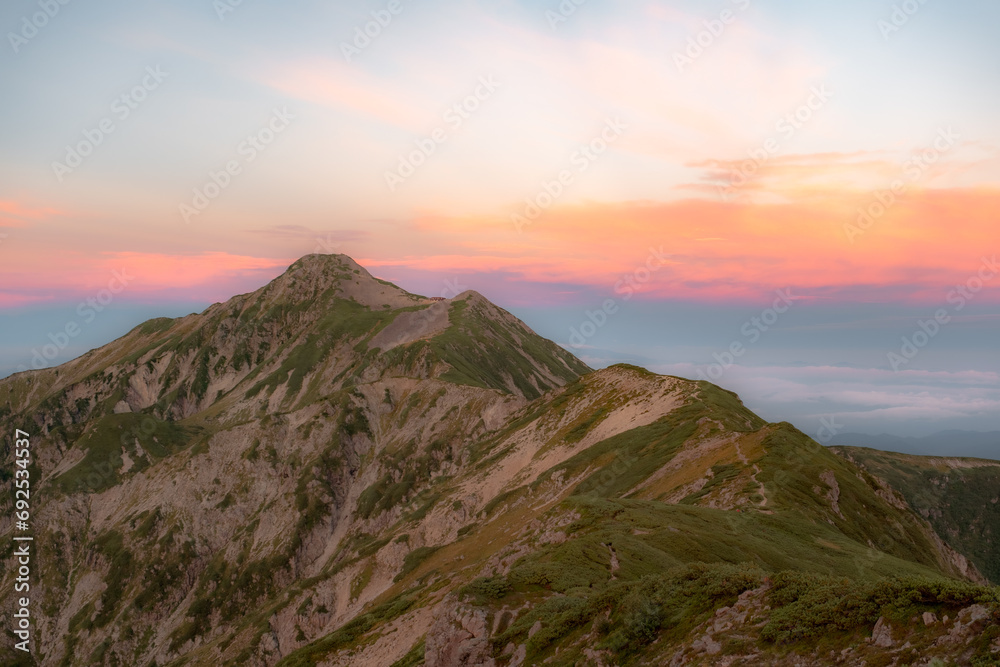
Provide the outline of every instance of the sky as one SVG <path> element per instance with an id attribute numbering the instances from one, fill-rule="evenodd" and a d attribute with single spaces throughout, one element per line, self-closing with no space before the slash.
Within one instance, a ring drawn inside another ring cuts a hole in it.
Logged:
<path id="1" fill-rule="evenodd" d="M 710 380 L 739 393 L 746 404 L 771 421 L 789 421 L 821 442 L 839 432 L 921 435 L 944 429 L 1000 430 L 1000 230 L 1000 89 L 995 85 L 1000 5 L 985 0 L 644 2 L 597 0 L 462 2 L 336 2 L 240 0 L 123 1 L 11 0 L 0 7 L 0 90 L 0 375 L 64 362 L 154 316 L 179 316 L 262 286 L 304 253 L 346 252 L 378 276 L 419 294 L 449 296 L 474 288 L 596 368 L 626 360 L 663 373 Z"/>

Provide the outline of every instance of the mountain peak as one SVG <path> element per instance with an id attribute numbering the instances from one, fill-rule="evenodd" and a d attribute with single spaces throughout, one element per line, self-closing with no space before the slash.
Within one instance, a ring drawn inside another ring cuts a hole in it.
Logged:
<path id="1" fill-rule="evenodd" d="M 287 274 L 299 274 L 303 273 L 314 274 L 332 271 L 356 271 L 371 276 L 368 272 L 349 255 L 337 253 L 324 254 L 320 252 L 303 256 L 291 264 L 285 272 Z"/>
<path id="2" fill-rule="evenodd" d="M 362 305 L 375 308 L 399 308 L 425 303 L 431 300 L 410 293 L 389 282 L 376 278 L 349 256 L 342 254 L 309 254 L 292 263 L 286 272 L 257 292 L 262 300 L 270 304 L 283 301 L 299 302 L 318 299 L 322 296 L 352 299 Z"/>
<path id="3" fill-rule="evenodd" d="M 391 378 L 434 379 L 532 399 L 591 370 L 567 351 L 539 336 L 520 320 L 471 289 L 451 299 L 433 299 L 414 294 L 374 276 L 347 255 L 316 255 L 303 256 L 263 288 L 213 305 L 200 314 L 177 319 L 161 318 L 140 325 L 123 337 L 57 369 L 40 370 L 41 394 L 20 396 L 20 401 L 41 401 L 45 392 L 80 392 L 79 383 L 95 398 L 88 410 L 61 414 L 56 420 L 80 421 L 110 406 L 117 413 L 150 411 L 165 419 L 186 419 L 210 410 L 224 411 L 237 404 L 269 410 L 290 409 L 348 389 Z"/>

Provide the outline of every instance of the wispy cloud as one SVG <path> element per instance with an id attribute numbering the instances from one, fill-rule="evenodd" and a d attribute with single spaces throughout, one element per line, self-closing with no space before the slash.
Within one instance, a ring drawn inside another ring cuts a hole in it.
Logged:
<path id="1" fill-rule="evenodd" d="M 728 369 L 724 382 L 727 387 L 737 391 L 749 406 L 771 418 L 779 417 L 791 421 L 808 434 L 815 435 L 822 419 L 833 418 L 846 431 L 878 433 L 887 430 L 912 434 L 927 433 L 948 428 L 986 429 L 1000 410 L 1000 373 L 989 371 L 937 371 L 917 370 L 895 373 L 886 369 L 824 366 L 734 366 Z M 659 372 L 694 377 L 697 367 L 687 363 L 653 366 Z"/>
<path id="2" fill-rule="evenodd" d="M 849 301 L 905 300 L 940 304 L 949 288 L 968 279 L 980 266 L 982 253 L 992 257 L 997 242 L 994 211 L 1000 210 L 1000 189 L 915 190 L 881 219 L 855 247 L 844 233 L 844 226 L 855 222 L 858 212 L 849 196 L 769 204 L 746 204 L 694 199 L 670 202 L 630 202 L 553 207 L 534 223 L 527 234 L 516 235 L 507 220 L 490 217 L 476 218 L 423 217 L 413 223 L 422 233 L 449 240 L 450 252 L 373 256 L 368 260 L 380 266 L 397 265 L 427 271 L 469 270 L 515 274 L 524 282 L 570 284 L 591 288 L 610 288 L 623 271 L 629 271 L 648 246 L 663 247 L 670 264 L 649 282 L 646 297 L 677 299 L 756 299 L 780 287 L 796 287 L 803 298 Z M 941 236 L 941 228 L 962 229 L 961 235 Z M 996 300 L 996 290 L 987 290 L 981 299 Z"/>
<path id="3" fill-rule="evenodd" d="M 16 200 L 0 200 L 0 227 L 21 227 L 29 225 L 35 221 L 44 220 L 52 217 L 65 215 L 65 212 L 52 207 L 28 205 Z"/>

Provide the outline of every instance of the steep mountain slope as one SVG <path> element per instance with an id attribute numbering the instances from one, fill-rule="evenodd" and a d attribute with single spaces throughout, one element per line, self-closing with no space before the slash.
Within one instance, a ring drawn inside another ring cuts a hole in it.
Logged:
<path id="1" fill-rule="evenodd" d="M 903 496 L 914 510 L 929 521 L 939 536 L 967 556 L 992 583 L 1000 585 L 1000 461 L 951 457 L 927 457 L 851 447 L 834 447 L 833 451 L 884 480 Z"/>
<path id="2" fill-rule="evenodd" d="M 766 424 L 724 389 L 623 365 L 595 371 L 472 291 L 446 301 L 429 300 L 375 279 L 345 256 L 308 256 L 266 287 L 183 319 L 150 321 L 109 345 L 55 369 L 24 373 L 0 381 L 0 429 L 32 433 L 35 635 L 33 660 L 45 665 L 292 665 L 651 664 L 715 661 L 724 650 L 734 660 L 783 660 L 792 652 L 818 664 L 835 664 L 824 652 L 836 648 L 841 660 L 885 658 L 900 642 L 858 643 L 867 633 L 903 633 L 907 613 L 948 613 L 950 622 L 906 629 L 912 645 L 943 656 L 989 657 L 996 634 L 996 591 L 973 585 L 983 577 L 881 478 L 813 442 L 788 424 Z M 0 535 L 12 534 L 10 443 L 5 441 Z M 12 542 L 4 540 L 2 590 L 10 594 L 15 571 Z M 749 611 L 722 628 L 715 610 L 740 600 Z M 833 590 L 850 608 L 827 609 Z M 815 634 L 828 629 L 835 638 L 817 645 Z"/>

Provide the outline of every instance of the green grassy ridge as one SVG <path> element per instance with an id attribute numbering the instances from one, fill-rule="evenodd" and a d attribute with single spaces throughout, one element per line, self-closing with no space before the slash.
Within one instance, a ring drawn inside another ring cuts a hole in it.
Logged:
<path id="1" fill-rule="evenodd" d="M 711 417 L 725 428 L 733 432 L 746 433 L 758 431 L 769 423 L 747 408 L 737 394 L 705 381 L 686 381 L 693 383 L 696 389 L 692 398 L 697 403 L 704 405 L 711 413 Z"/>
<path id="2" fill-rule="evenodd" d="M 936 569 L 941 566 L 937 550 L 918 518 L 911 513 L 897 508 L 877 495 L 880 488 L 876 480 L 808 437 L 790 424 L 780 423 L 775 426 L 762 443 L 766 453 L 758 462 L 763 472 L 757 477 L 765 486 L 770 507 L 778 511 L 793 512 L 819 520 L 832 522 L 840 532 L 860 543 L 876 545 L 878 549 L 912 562 Z M 819 477 L 826 472 L 832 472 L 839 488 L 839 506 L 842 516 L 833 511 L 831 502 L 826 498 L 829 488 Z"/>
<path id="3" fill-rule="evenodd" d="M 177 320 L 174 318 L 161 317 L 148 320 L 134 328 L 130 333 L 134 332 L 144 335 L 151 335 L 165 332 L 173 326 Z"/>
<path id="4" fill-rule="evenodd" d="M 527 644 L 532 663 L 554 656 L 554 647 L 561 647 L 554 664 L 572 665 L 579 656 L 570 649 L 573 641 L 589 629 L 599 613 L 610 610 L 612 617 L 601 644 L 625 659 L 664 633 L 677 640 L 716 608 L 731 603 L 740 592 L 758 586 L 765 573 L 805 570 L 820 578 L 850 579 L 864 585 L 898 575 L 967 587 L 967 583 L 945 580 L 936 570 L 880 553 L 848 539 L 832 526 L 799 517 L 733 512 L 703 507 L 672 505 L 656 501 L 571 496 L 550 513 L 577 512 L 581 517 L 562 530 L 569 535 L 567 541 L 539 546 L 516 562 L 507 575 L 472 581 L 459 592 L 498 614 L 499 603 L 516 608 L 528 602 L 530 611 L 493 637 L 495 655 L 510 642 Z M 704 590 L 689 585 L 679 598 L 661 599 L 651 606 L 638 601 L 621 603 L 630 591 L 641 591 L 640 599 L 661 585 L 663 572 L 721 572 L 727 575 Z M 543 630 L 529 639 L 525 634 L 537 619 L 543 621 Z M 616 553 L 619 568 L 611 573 L 611 549 Z M 734 581 L 750 582 L 731 590 L 725 587 Z M 749 580 L 744 574 L 748 568 L 759 573 Z M 711 605 L 691 601 L 706 596 Z"/>
<path id="5" fill-rule="evenodd" d="M 871 479 L 858 479 L 858 472 L 789 424 L 769 425 L 745 408 L 736 395 L 706 383 L 698 383 L 686 403 L 651 424 L 629 430 L 601 441 L 548 470 L 529 485 L 504 491 L 486 505 L 486 515 L 491 517 L 497 508 L 536 490 L 562 470 L 568 478 L 592 470 L 573 490 L 573 494 L 612 499 L 621 497 L 667 463 L 701 429 L 713 430 L 719 423 L 730 432 L 761 432 L 764 455 L 758 462 L 763 471 L 757 477 L 767 488 L 768 509 L 779 512 L 781 522 L 819 522 L 832 528 L 829 535 L 812 537 L 837 542 L 849 538 L 856 556 L 864 562 L 872 560 L 870 554 L 885 552 L 903 561 L 920 564 L 919 572 L 941 572 L 935 548 L 917 519 L 876 496 L 877 484 Z M 567 407 L 569 402 L 583 396 L 586 382 L 582 378 L 569 385 L 538 410 L 532 405 L 518 422 L 519 426 Z M 832 471 L 840 489 L 839 507 L 844 517 L 837 515 L 826 495 L 831 489 L 820 477 Z M 739 473 L 741 466 L 732 464 L 716 466 L 713 481 L 721 483 Z M 817 547 L 811 543 L 806 550 L 797 550 L 797 557 L 808 560 Z M 503 455 L 502 450 L 481 461 L 480 466 L 487 466 Z M 711 488 L 685 499 L 693 504 Z M 768 553 L 769 545 L 759 544 L 754 547 Z M 600 411 L 600 404 L 589 408 Z M 723 516 L 740 516 L 731 512 Z"/>
<path id="6" fill-rule="evenodd" d="M 1000 463 L 971 468 L 952 467 L 939 457 L 925 457 L 851 447 L 836 447 L 832 451 L 845 454 L 888 483 L 903 496 L 912 508 L 925 517 L 940 537 L 970 560 L 985 577 L 995 584 L 1000 584 L 1000 502 L 994 502 L 1000 495 Z M 985 461 L 969 459 L 970 463 L 989 463 Z"/>
<path id="7" fill-rule="evenodd" d="M 755 512 L 739 512 L 695 506 L 666 504 L 658 501 L 570 496 L 554 512 L 576 511 L 581 518 L 563 529 L 569 539 L 561 543 L 541 546 L 514 565 L 508 579 L 564 593 L 576 587 L 588 587 L 606 582 L 611 578 L 609 544 L 618 556 L 620 577 L 634 578 L 691 562 L 753 562 L 770 571 L 798 569 L 862 580 L 895 574 L 942 576 L 936 568 L 900 559 L 853 541 L 829 524 L 791 515 L 771 515 Z"/>

